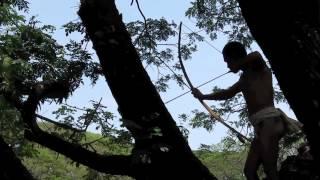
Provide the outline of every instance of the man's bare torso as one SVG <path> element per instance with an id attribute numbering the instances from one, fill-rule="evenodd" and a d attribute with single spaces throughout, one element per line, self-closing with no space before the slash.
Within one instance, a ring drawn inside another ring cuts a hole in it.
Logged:
<path id="1" fill-rule="evenodd" d="M 241 76 L 240 81 L 241 90 L 245 98 L 249 114 L 250 115 L 251 115 L 266 107 L 274 107 L 273 98 L 273 97 L 272 74 L 268 66 L 263 69 L 258 71 L 254 71 L 250 69 L 245 70 Z"/>

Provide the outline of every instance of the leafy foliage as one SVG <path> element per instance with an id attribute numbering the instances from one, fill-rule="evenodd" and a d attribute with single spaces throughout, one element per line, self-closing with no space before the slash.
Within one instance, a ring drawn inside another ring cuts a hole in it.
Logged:
<path id="1" fill-rule="evenodd" d="M 175 22 L 169 23 L 166 19 L 162 18 L 158 20 L 149 18 L 144 22 L 139 21 L 131 22 L 127 24 L 127 28 L 133 40 L 133 43 L 137 50 L 139 54 L 141 61 L 144 63 L 146 68 L 150 66 L 155 66 L 158 70 L 158 78 L 154 83 L 159 92 L 165 92 L 168 87 L 167 83 L 171 80 L 175 80 L 178 84 L 178 85 L 183 86 L 181 82 L 181 74 L 176 72 L 181 69 L 180 66 L 174 57 L 177 47 L 177 41 L 174 39 L 177 34 L 177 26 Z M 187 34 L 186 38 L 189 40 L 181 48 L 181 52 L 183 59 L 190 59 L 192 52 L 196 51 L 195 38 L 196 35 Z M 172 43 L 168 43 L 168 41 L 175 41 Z M 162 73 L 168 71 L 170 73 Z M 165 70 L 161 70 L 161 68 Z"/>
<path id="2" fill-rule="evenodd" d="M 130 22 L 126 24 L 128 32 L 130 33 L 135 47 L 139 55 L 141 60 L 144 64 L 145 68 L 148 69 L 149 67 L 157 69 L 158 74 L 154 81 L 154 84 L 159 92 L 165 92 L 168 88 L 168 84 L 170 80 L 177 81 L 178 85 L 183 86 L 181 79 L 182 75 L 177 72 L 181 69 L 175 57 L 177 46 L 177 41 L 175 38 L 177 34 L 177 26 L 175 22 L 168 22 L 165 18 L 156 19 L 148 18 L 145 22 L 139 21 Z M 196 41 L 202 40 L 201 36 L 195 33 L 186 34 L 186 41 L 181 48 L 181 52 L 183 59 L 190 59 L 193 52 L 197 50 Z M 85 30 L 80 22 L 69 22 L 63 26 L 65 30 L 67 36 L 73 33 L 77 33 L 84 34 Z M 93 80 L 97 80 L 92 76 L 95 74 L 90 74 L 85 74 Z M 88 41 L 87 37 L 80 41 L 82 44 Z M 94 72 L 99 72 L 99 67 L 98 69 L 96 65 Z M 172 43 L 168 43 L 168 41 L 172 41 Z"/>
<path id="3" fill-rule="evenodd" d="M 8 0 L 7 2 L 8 4 L 12 4 L 14 6 L 12 7 L 16 7 L 19 9 L 17 10 L 22 10 L 27 11 L 29 8 L 29 2 L 24 0 Z"/>
<path id="4" fill-rule="evenodd" d="M 92 55 L 86 48 L 88 41 L 85 37 L 79 42 L 71 39 L 69 43 L 61 46 L 53 37 L 56 28 L 50 25 L 45 25 L 40 22 L 33 16 L 27 21 L 24 16 L 19 15 L 19 10 L 24 10 L 27 14 L 28 6 L 28 2 L 21 0 L 9 1 L 0 7 L 0 95 L 0 107 L 1 111 L 0 122 L 1 126 L 0 131 L 0 135 L 3 136 L 8 144 L 13 147 L 19 157 L 30 156 L 34 156 L 37 152 L 30 143 L 26 143 L 24 136 L 24 131 L 25 127 L 20 116 L 19 111 L 15 106 L 24 102 L 29 96 L 33 87 L 39 83 L 48 82 L 67 82 L 70 86 L 70 93 L 76 90 L 83 82 L 83 78 L 88 77 L 93 85 L 96 83 L 101 73 L 101 69 L 98 63 L 93 61 Z M 60 126 L 44 124 L 40 124 L 41 129 L 64 138 L 68 141 L 76 142 L 89 149 L 96 151 L 91 143 L 82 143 L 87 128 L 94 123 L 98 124 L 97 129 L 101 129 L 104 136 L 124 147 L 132 144 L 132 140 L 130 134 L 122 128 L 115 128 L 111 120 L 115 118 L 113 114 L 107 111 L 106 107 L 97 102 L 92 102 L 92 108 L 83 108 L 83 115 L 77 116 L 79 109 L 70 107 L 65 105 L 60 107 L 55 113 L 58 118 L 63 117 L 61 123 L 64 127 L 73 126 L 82 130 L 81 132 L 74 132 L 69 129 L 66 130 Z M 69 33 L 79 29 L 80 25 L 73 24 L 64 26 Z"/>
<path id="5" fill-rule="evenodd" d="M 195 18 L 197 21 L 196 25 L 201 29 L 205 29 L 205 30 L 209 35 L 212 40 L 217 39 L 219 31 L 220 32 L 227 35 L 230 40 L 237 40 L 242 42 L 249 47 L 253 40 L 252 35 L 251 35 L 243 17 L 242 17 L 240 8 L 236 0 L 227 1 L 221 0 L 196 0 L 191 3 L 191 7 L 185 13 L 187 17 L 191 18 Z"/>
<path id="6" fill-rule="evenodd" d="M 90 125 L 94 125 L 96 130 L 101 130 L 101 134 L 106 137 L 112 139 L 120 144 L 131 144 L 132 140 L 131 136 L 128 131 L 115 125 L 115 123 L 120 121 L 115 121 L 116 116 L 112 113 L 107 110 L 107 107 L 101 104 L 101 100 L 100 102 L 91 101 L 92 103 L 92 107 L 81 108 L 77 107 L 71 106 L 67 104 L 62 105 L 60 108 L 52 113 L 56 115 L 56 119 L 61 119 L 60 122 L 69 126 L 80 130 L 86 132 Z M 71 137 L 71 139 L 77 141 L 84 133 L 75 133 L 71 131 L 66 131 L 66 134 L 63 135 L 63 137 Z M 64 128 L 58 127 L 54 128 L 60 131 Z M 76 118 L 77 114 L 79 116 Z"/>
<path id="7" fill-rule="evenodd" d="M 195 153 L 200 159 L 209 169 L 210 171 L 215 173 L 216 177 L 219 179 L 235 179 L 240 180 L 245 179 L 243 172 L 243 167 L 245 163 L 245 160 L 248 149 L 244 147 L 239 146 L 239 142 L 233 144 L 233 151 L 228 146 L 232 144 L 228 144 L 224 143 L 230 141 L 223 141 L 218 144 L 210 146 L 208 145 L 202 145 L 198 151 L 195 151 Z"/>
<path id="8" fill-rule="evenodd" d="M 0 96 L 0 136 L 4 138 L 4 139 L 18 156 L 23 156 L 30 157 L 34 156 L 36 152 L 31 145 L 27 143 L 28 142 L 24 139 L 24 135 L 22 130 L 24 127 L 23 128 L 23 123 L 20 118 L 20 114 L 2 97 L 4 96 Z"/>

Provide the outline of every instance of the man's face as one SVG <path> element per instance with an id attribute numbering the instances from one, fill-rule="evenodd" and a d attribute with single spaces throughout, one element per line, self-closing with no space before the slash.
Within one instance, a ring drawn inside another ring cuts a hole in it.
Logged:
<path id="1" fill-rule="evenodd" d="M 227 64 L 227 66 L 230 70 L 231 72 L 236 73 L 240 70 L 239 69 L 236 64 L 235 62 L 237 62 L 235 60 L 227 56 L 224 56 L 224 60 Z"/>

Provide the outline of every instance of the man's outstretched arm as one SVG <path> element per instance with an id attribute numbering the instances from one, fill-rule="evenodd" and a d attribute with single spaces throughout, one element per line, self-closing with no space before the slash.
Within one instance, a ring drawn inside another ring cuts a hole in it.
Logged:
<path id="1" fill-rule="evenodd" d="M 239 81 L 232 86 L 227 89 L 220 90 L 216 92 L 208 94 L 202 94 L 199 90 L 195 88 L 192 90 L 192 94 L 197 98 L 201 100 L 225 100 L 229 99 L 233 97 L 238 93 L 242 90 L 241 89 L 240 82 Z"/>

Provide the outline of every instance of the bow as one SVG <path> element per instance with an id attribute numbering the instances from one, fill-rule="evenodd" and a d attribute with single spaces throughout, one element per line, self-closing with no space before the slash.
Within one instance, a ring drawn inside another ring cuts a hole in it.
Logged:
<path id="1" fill-rule="evenodd" d="M 203 100 L 199 99 L 198 99 L 200 102 L 214 119 L 215 119 L 221 123 L 226 127 L 236 134 L 237 138 L 243 143 L 245 143 L 245 140 L 249 142 L 251 141 L 245 136 L 232 127 L 224 121 L 225 120 L 221 118 L 220 115 L 213 111 Z M 181 53 L 181 36 L 182 22 L 180 22 L 179 30 L 178 45 L 178 58 L 181 65 L 181 68 L 186 80 L 188 84 L 188 86 L 183 80 L 183 82 L 186 86 L 190 88 L 191 92 L 194 88 L 187 74 L 182 60 Z"/>

